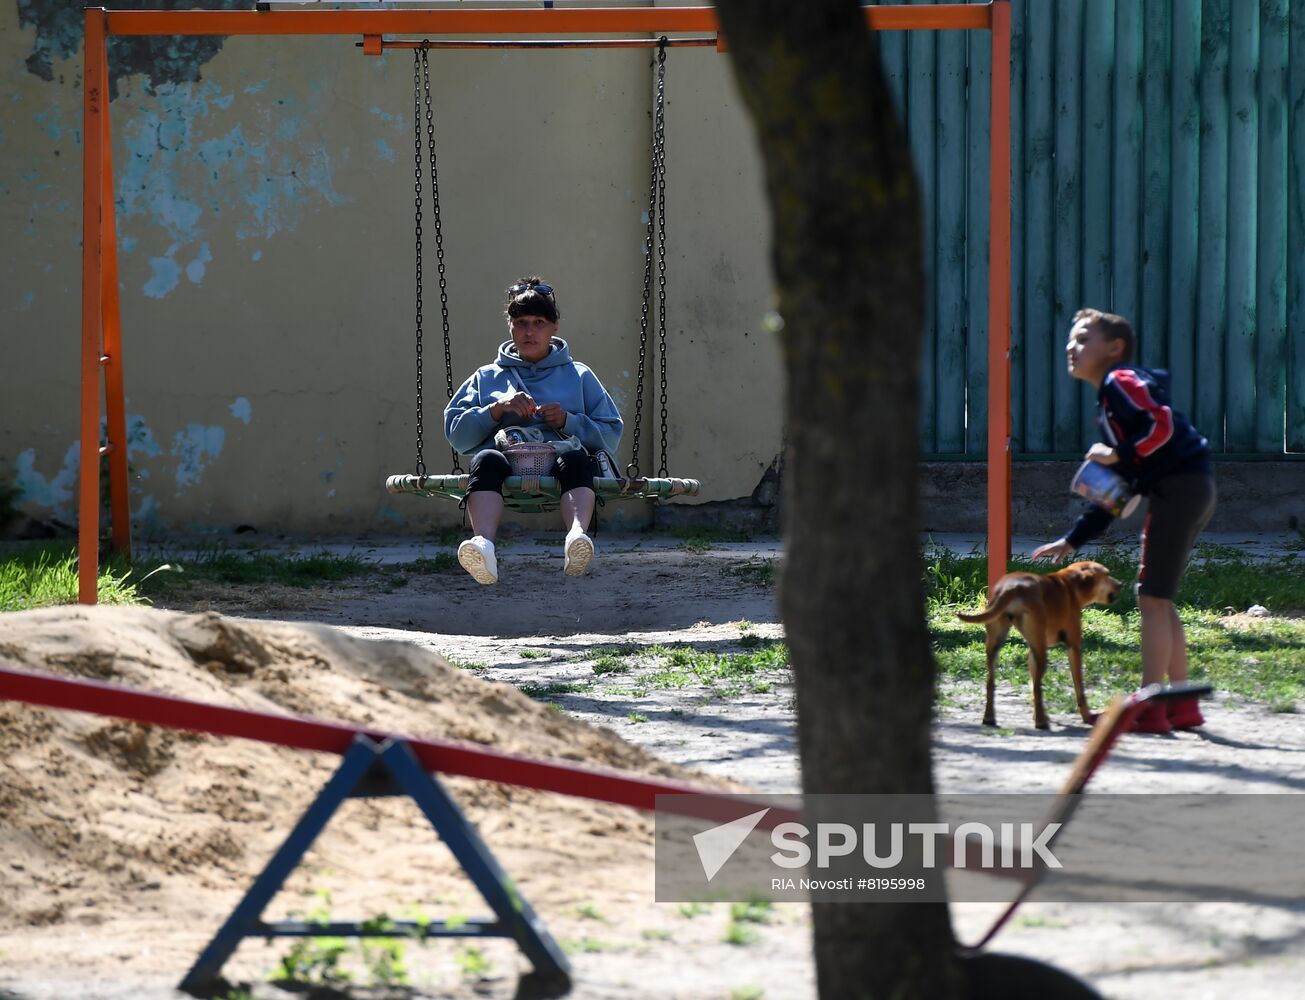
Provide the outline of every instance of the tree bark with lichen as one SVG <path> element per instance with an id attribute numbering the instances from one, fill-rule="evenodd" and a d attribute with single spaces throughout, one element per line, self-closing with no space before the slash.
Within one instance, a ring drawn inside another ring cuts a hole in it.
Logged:
<path id="1" fill-rule="evenodd" d="M 907 141 L 882 73 L 877 44 L 854 0 L 716 0 L 738 85 L 760 138 L 772 224 L 772 254 L 785 372 L 788 446 L 784 479 L 785 566 L 780 601 L 795 675 L 803 790 L 812 793 L 933 793 L 929 737 L 935 672 L 927 633 L 920 554 L 917 433 L 924 286 L 920 197 Z M 818 986 L 822 997 L 948 1000 L 963 993 L 947 907 L 944 903 L 813 904 Z"/>

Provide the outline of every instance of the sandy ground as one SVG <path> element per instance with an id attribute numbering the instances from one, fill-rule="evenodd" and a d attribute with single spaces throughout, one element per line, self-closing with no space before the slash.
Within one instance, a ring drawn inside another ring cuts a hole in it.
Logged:
<path id="1" fill-rule="evenodd" d="M 595 675 L 594 662 L 605 648 L 681 644 L 729 652 L 782 635 L 772 593 L 733 571 L 778 556 L 774 543 L 715 545 L 706 551 L 615 536 L 602 538 L 595 572 L 581 581 L 562 578 L 559 537 L 521 535 L 502 548 L 500 585 L 483 589 L 462 574 L 414 575 L 388 592 L 352 584 L 305 592 L 279 588 L 211 593 L 180 612 L 64 609 L 0 617 L 0 659 L 225 703 L 323 716 L 625 770 L 787 792 L 798 782 L 791 689 L 782 671 L 739 685 L 664 690 L 640 682 L 638 669 Z M 177 981 L 331 770 L 330 759 L 246 742 L 149 731 L 99 718 L 0 705 L 0 998 L 171 998 Z M 813 997 L 808 912 L 799 904 L 781 904 L 748 944 L 727 944 L 728 908 L 653 903 L 650 824 L 630 811 L 454 779 L 449 783 L 529 900 L 571 955 L 578 997 Z M 1026 904 L 995 947 L 1053 962 L 1087 979 L 1109 998 L 1299 996 L 1305 906 Z M 403 801 L 349 802 L 267 913 L 274 918 L 326 904 L 338 918 L 487 912 L 418 814 Z M 1162 737 L 1126 736 L 1093 780 L 1093 792 L 1300 792 L 1305 785 L 1305 719 L 1222 697 L 1209 706 L 1205 731 Z M 1051 733 L 1032 730 L 1024 691 L 1000 690 L 1001 731 L 983 729 L 978 687 L 948 687 L 935 726 L 935 771 L 941 791 L 1053 792 L 1088 734 L 1074 718 L 1054 716 Z M 479 962 L 451 943 L 408 948 L 410 979 L 418 996 L 513 996 L 524 963 L 506 942 L 485 942 Z M 226 970 L 261 997 L 286 995 L 261 981 L 289 946 L 286 940 L 244 943 Z M 994 903 L 953 906 L 958 937 L 975 940 L 1000 909 Z M 357 545 L 352 550 L 386 564 L 433 556 L 448 546 Z"/>

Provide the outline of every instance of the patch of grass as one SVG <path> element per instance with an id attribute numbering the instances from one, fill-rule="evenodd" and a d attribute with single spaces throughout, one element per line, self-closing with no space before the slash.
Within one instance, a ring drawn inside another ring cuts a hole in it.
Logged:
<path id="1" fill-rule="evenodd" d="M 594 658 L 592 669 L 595 675 L 602 675 L 627 672 L 630 668 L 630 664 L 626 659 L 638 648 L 631 646 L 623 646 L 598 649 L 587 655 Z"/>
<path id="2" fill-rule="evenodd" d="M 615 943 L 586 936 L 578 939 L 564 940 L 561 944 L 563 951 L 569 954 L 580 953 L 597 953 L 614 952 L 623 950 L 623 946 Z"/>
<path id="3" fill-rule="evenodd" d="M 702 652 L 687 646 L 664 647 L 658 646 L 650 647 L 646 653 L 659 661 L 659 666 L 649 673 L 640 677 L 640 681 L 654 688 L 674 689 L 694 685 L 713 685 L 717 683 L 744 683 L 760 672 L 788 669 L 788 648 L 780 642 L 771 642 L 749 652 L 737 653 Z"/>
<path id="4" fill-rule="evenodd" d="M 472 673 L 481 673 L 488 669 L 488 665 L 483 662 L 475 661 L 460 661 L 451 657 L 444 657 L 449 664 L 459 669 L 465 670 Z"/>
<path id="5" fill-rule="evenodd" d="M 544 684 L 538 684 L 528 682 L 517 685 L 518 690 L 529 697 L 536 700 L 547 699 L 554 696 L 584 692 L 591 690 L 593 685 L 587 682 L 552 682 Z"/>
<path id="6" fill-rule="evenodd" d="M 646 928 L 641 931 L 641 936 L 644 940 L 655 941 L 670 941 L 674 939 L 671 931 L 660 928 Z"/>
<path id="7" fill-rule="evenodd" d="M 1299 615 L 1305 612 L 1305 560 L 1292 553 L 1275 560 L 1257 560 L 1222 558 L 1212 559 L 1190 566 L 1183 579 L 1178 601 L 1194 608 L 1217 610 L 1228 608 L 1244 611 L 1253 604 L 1263 605 L 1274 615 Z"/>
<path id="8" fill-rule="evenodd" d="M 774 912 L 773 902 L 766 900 L 752 900 L 752 901 L 732 903 L 730 907 L 730 918 L 736 922 L 747 923 L 768 924 Z"/>
<path id="9" fill-rule="evenodd" d="M 765 993 L 764 988 L 757 986 L 744 986 L 732 990 L 729 995 L 729 1000 L 763 1000 Z"/>
<path id="10" fill-rule="evenodd" d="M 755 559 L 736 565 L 723 567 L 721 571 L 722 575 L 738 577 L 747 583 L 760 587 L 773 588 L 776 581 L 777 569 L 776 560 L 770 559 Z"/>
<path id="11" fill-rule="evenodd" d="M 631 710 L 627 715 L 628 720 L 633 723 L 645 723 L 649 721 L 649 717 L 645 714 Z"/>
<path id="12" fill-rule="evenodd" d="M 363 936 L 353 940 L 332 936 L 313 936 L 297 939 L 281 957 L 271 977 L 273 981 L 285 981 L 312 986 L 339 988 L 355 981 L 355 972 L 345 966 L 346 958 L 366 971 L 365 984 L 376 988 L 407 985 L 408 975 L 405 963 L 406 942 L 398 938 L 374 936 L 394 930 L 395 924 L 387 915 L 381 914 L 362 922 Z M 331 894 L 323 888 L 309 893 L 315 899 L 304 918 L 306 924 L 324 927 L 330 922 Z"/>
<path id="13" fill-rule="evenodd" d="M 75 549 L 66 544 L 52 545 L 48 544 L 7 546 L 0 553 L 0 611 L 15 611 L 55 605 L 76 603 L 78 595 L 78 557 Z M 139 582 L 132 579 L 135 571 L 120 559 L 111 559 L 100 564 L 97 582 L 97 596 L 100 603 L 119 605 L 141 605 L 149 602 L 141 595 Z"/>
<path id="14" fill-rule="evenodd" d="M 472 944 L 467 944 L 458 948 L 453 957 L 463 979 L 480 979 L 485 977 L 492 968 L 492 963 L 485 955 L 479 946 Z"/>
<path id="15" fill-rule="evenodd" d="M 287 554 L 233 550 L 220 545 L 194 553 L 168 557 L 165 561 L 171 570 L 151 575 L 143 591 L 162 594 L 207 583 L 249 586 L 276 584 L 285 586 L 307 588 L 329 585 L 373 573 L 378 569 L 377 565 L 354 554 L 338 555 L 324 552 L 313 555 Z"/>
<path id="16" fill-rule="evenodd" d="M 711 907 L 706 904 L 695 902 L 679 903 L 677 910 L 680 916 L 686 919 L 692 919 L 698 916 L 706 914 L 711 911 Z"/>
<path id="17" fill-rule="evenodd" d="M 745 947 L 756 943 L 759 939 L 759 934 L 754 928 L 744 923 L 732 920 L 728 925 L 722 939 L 724 943 L 740 947 Z"/>
<path id="18" fill-rule="evenodd" d="M 408 981 L 408 973 L 405 959 L 407 944 L 401 939 L 390 937 L 372 937 L 362 936 L 357 943 L 362 964 L 367 971 L 370 984 L 377 987 L 406 985 Z M 393 931 L 395 927 L 394 921 L 384 914 L 362 922 L 364 934 L 369 931 L 373 933 Z"/>
<path id="19" fill-rule="evenodd" d="M 549 653 L 544 651 L 528 649 L 520 651 L 519 655 L 524 659 L 531 660 L 549 658 Z"/>
<path id="20" fill-rule="evenodd" d="M 399 564 L 393 568 L 395 572 L 400 571 L 414 574 L 427 575 L 435 575 L 461 569 L 455 553 L 445 552 L 440 552 L 430 557 L 421 557 L 406 563 Z"/>
<path id="21" fill-rule="evenodd" d="M 597 906 L 597 905 L 591 902 L 579 904 L 575 908 L 576 915 L 582 918 L 606 923 L 606 919 Z"/>

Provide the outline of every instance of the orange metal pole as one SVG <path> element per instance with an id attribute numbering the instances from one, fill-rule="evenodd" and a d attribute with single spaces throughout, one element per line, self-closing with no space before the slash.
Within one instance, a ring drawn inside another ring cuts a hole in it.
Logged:
<path id="1" fill-rule="evenodd" d="M 102 225 L 104 128 L 101 120 L 109 98 L 104 83 L 106 75 L 106 19 L 104 10 L 86 9 L 85 14 L 83 162 L 83 242 L 81 398 L 78 533 L 78 601 L 83 604 L 95 604 L 97 599 L 99 510 L 101 342 L 103 314 Z"/>
<path id="2" fill-rule="evenodd" d="M 1010 309 L 1010 35 L 1011 13 L 1009 0 L 995 0 L 991 5 L 990 215 L 988 369 L 988 436 L 987 491 L 988 523 L 988 575 L 989 593 L 1007 569 L 1011 546 L 1011 510 Z"/>
<path id="3" fill-rule="evenodd" d="M 126 435 L 124 376 L 122 354 L 121 321 L 115 202 L 111 144 L 111 107 L 107 59 L 103 63 L 101 86 L 103 97 L 101 113 L 101 157 L 102 279 L 101 294 L 104 355 L 105 407 L 107 424 L 109 483 L 112 544 L 114 551 L 130 556 L 131 540 L 129 505 L 128 454 Z"/>
<path id="4" fill-rule="evenodd" d="M 711 7 L 647 7 L 570 9 L 324 10 L 279 9 L 266 11 L 244 10 L 108 11 L 109 33 L 116 35 L 215 35 L 450 34 L 586 34 L 692 32 L 715 31 L 718 23 Z M 866 23 L 874 30 L 911 30 L 986 29 L 990 24 L 989 8 L 983 5 L 937 4 L 933 5 L 865 8 Z"/>

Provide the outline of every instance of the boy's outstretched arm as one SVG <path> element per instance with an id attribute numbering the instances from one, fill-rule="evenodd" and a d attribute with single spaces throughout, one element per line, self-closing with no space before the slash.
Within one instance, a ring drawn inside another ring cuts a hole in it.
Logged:
<path id="1" fill-rule="evenodd" d="M 1071 555 L 1084 544 L 1102 534 L 1114 519 L 1114 515 L 1105 509 L 1094 505 L 1079 517 L 1070 531 L 1060 539 L 1041 546 L 1031 554 L 1034 559 L 1050 558 L 1055 561 L 1059 561 Z"/>
<path id="2" fill-rule="evenodd" d="M 1065 537 L 1040 546 L 1032 552 L 1032 557 L 1035 560 L 1046 558 L 1058 562 L 1073 554 L 1076 549 Z"/>

